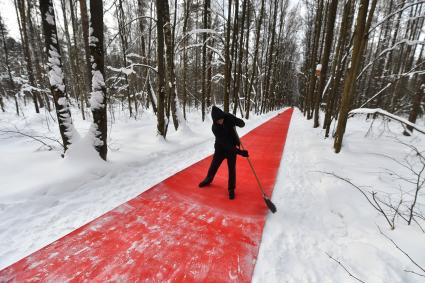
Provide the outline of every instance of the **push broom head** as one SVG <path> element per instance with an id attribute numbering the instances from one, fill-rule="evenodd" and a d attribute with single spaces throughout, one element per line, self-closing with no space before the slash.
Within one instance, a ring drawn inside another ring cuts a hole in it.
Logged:
<path id="1" fill-rule="evenodd" d="M 276 207 L 270 199 L 265 195 L 263 195 L 264 200 L 267 206 L 272 213 L 275 213 L 277 211 Z"/>

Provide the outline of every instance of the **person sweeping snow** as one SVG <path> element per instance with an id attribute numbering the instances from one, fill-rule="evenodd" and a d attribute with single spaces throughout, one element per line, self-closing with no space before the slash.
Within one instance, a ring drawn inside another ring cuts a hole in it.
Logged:
<path id="1" fill-rule="evenodd" d="M 213 120 L 212 131 L 215 137 L 215 142 L 214 146 L 215 150 L 211 164 L 208 171 L 207 176 L 199 185 L 199 187 L 204 187 L 208 185 L 212 182 L 217 171 L 224 159 L 227 159 L 228 169 L 228 185 L 229 199 L 233 200 L 235 198 L 236 176 L 236 156 L 238 154 L 244 157 L 248 157 L 248 150 L 240 150 L 240 140 L 235 130 L 235 126 L 244 127 L 245 125 L 244 121 L 231 114 L 223 112 L 222 110 L 213 105 L 211 115 Z"/>

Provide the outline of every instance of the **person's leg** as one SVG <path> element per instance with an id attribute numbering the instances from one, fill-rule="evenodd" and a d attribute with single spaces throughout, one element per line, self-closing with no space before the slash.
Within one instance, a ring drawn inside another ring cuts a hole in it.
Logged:
<path id="1" fill-rule="evenodd" d="M 199 187 L 203 187 L 208 185 L 212 182 L 217 171 L 225 157 L 223 153 L 224 152 L 218 151 L 220 150 L 215 150 L 213 157 L 213 159 L 210 165 L 207 176 L 199 185 Z"/>
<path id="2" fill-rule="evenodd" d="M 228 170 L 228 183 L 229 199 L 234 199 L 235 197 L 236 174 L 236 154 L 230 154 L 227 156 Z"/>

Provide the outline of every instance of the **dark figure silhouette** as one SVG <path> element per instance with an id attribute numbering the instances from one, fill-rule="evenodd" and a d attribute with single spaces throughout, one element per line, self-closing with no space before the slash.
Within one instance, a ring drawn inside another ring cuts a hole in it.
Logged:
<path id="1" fill-rule="evenodd" d="M 228 185 L 229 199 L 235 199 L 236 174 L 236 155 L 239 154 L 244 157 L 248 157 L 248 151 L 239 149 L 240 142 L 234 126 L 243 127 L 245 126 L 244 121 L 228 113 L 223 112 L 222 110 L 213 105 L 211 114 L 213 120 L 212 131 L 215 136 L 215 151 L 213 157 L 207 176 L 199 185 L 200 188 L 208 185 L 212 182 L 217 171 L 224 159 L 227 159 L 228 169 Z"/>

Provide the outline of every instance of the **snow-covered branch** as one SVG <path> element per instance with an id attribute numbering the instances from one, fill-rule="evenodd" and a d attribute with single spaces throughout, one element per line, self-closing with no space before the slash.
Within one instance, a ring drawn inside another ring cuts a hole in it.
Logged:
<path id="1" fill-rule="evenodd" d="M 398 46 L 402 44 L 411 45 L 416 45 L 425 44 L 425 41 L 421 40 L 414 40 L 404 39 L 396 43 L 392 46 L 384 50 L 373 60 L 367 64 L 359 74 L 357 77 L 357 80 L 362 76 L 365 71 L 377 61 L 380 57 L 388 52 L 392 51 L 394 49 Z"/>
<path id="2" fill-rule="evenodd" d="M 197 29 L 190 31 L 185 34 L 175 46 L 176 49 L 180 44 L 186 40 L 186 38 L 192 35 L 202 33 L 208 33 L 213 35 L 219 39 L 224 43 L 224 41 L 222 37 L 220 36 L 220 32 L 216 31 L 212 29 Z"/>
<path id="3" fill-rule="evenodd" d="M 157 73 L 159 73 L 158 72 L 157 68 L 151 66 L 146 64 L 136 63 L 134 63 L 126 67 L 119 68 L 115 68 L 111 66 L 107 66 L 107 70 L 108 69 L 112 71 L 126 74 L 127 75 L 131 75 L 129 74 L 135 73 L 134 68 L 135 67 L 145 67 L 150 69 Z"/>
<path id="4" fill-rule="evenodd" d="M 421 4 L 425 3 L 425 1 L 420 1 L 412 3 L 411 3 L 390 14 L 379 22 L 377 23 L 369 30 L 367 35 L 369 35 L 372 31 L 397 14 L 404 11 L 405 10 L 410 7 Z M 400 5 L 404 5 L 404 3 Z"/>
<path id="5" fill-rule="evenodd" d="M 359 108 L 353 110 L 349 112 L 349 117 L 353 117 L 355 115 L 360 114 L 369 115 L 376 114 L 384 116 L 396 121 L 398 121 L 403 124 L 411 127 L 423 134 L 425 134 L 425 129 L 422 128 L 404 118 L 398 116 L 390 113 L 380 108 L 373 108 L 375 109 L 369 108 Z"/>

